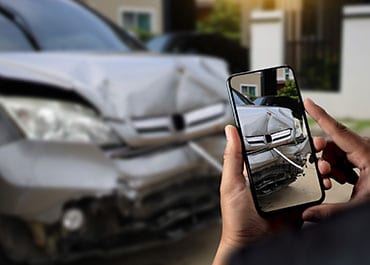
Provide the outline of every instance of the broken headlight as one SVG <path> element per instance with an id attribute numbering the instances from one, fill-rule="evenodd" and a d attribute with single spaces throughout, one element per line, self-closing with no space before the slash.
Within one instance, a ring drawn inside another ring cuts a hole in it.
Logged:
<path id="1" fill-rule="evenodd" d="M 294 118 L 295 134 L 296 137 L 304 136 L 305 138 L 306 136 L 304 133 L 302 126 L 303 121 L 297 120 L 299 119 Z"/>
<path id="2" fill-rule="evenodd" d="M 78 103 L 46 99 L 41 99 L 18 97 L 0 97 L 0 103 L 5 110 L 29 139 L 47 141 L 54 141 L 88 143 L 92 143 L 104 145 L 107 144 L 117 144 L 121 142 L 119 138 L 109 125 L 108 125 L 98 116 L 94 110 Z"/>

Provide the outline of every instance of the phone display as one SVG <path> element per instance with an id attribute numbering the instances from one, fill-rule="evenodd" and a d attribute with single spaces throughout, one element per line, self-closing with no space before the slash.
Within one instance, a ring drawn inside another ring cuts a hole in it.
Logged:
<path id="1" fill-rule="evenodd" d="M 245 162 L 249 176 L 249 180 L 257 210 L 261 213 L 270 213 L 280 211 L 287 208 L 308 206 L 322 202 L 324 198 L 323 185 L 317 167 L 317 159 L 314 151 L 312 139 L 310 134 L 301 96 L 292 68 L 288 66 L 283 66 L 232 75 L 228 80 L 228 92 L 234 115 L 236 125 L 239 131 L 242 142 Z"/>

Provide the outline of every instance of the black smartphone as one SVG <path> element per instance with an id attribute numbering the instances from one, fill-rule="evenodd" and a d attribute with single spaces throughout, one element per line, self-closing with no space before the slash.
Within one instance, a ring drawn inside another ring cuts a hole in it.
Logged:
<path id="1" fill-rule="evenodd" d="M 298 84 L 292 68 L 287 65 L 235 74 L 228 78 L 227 83 L 229 99 L 232 107 L 236 126 L 238 128 L 250 185 L 257 210 L 262 216 L 279 212 L 296 207 L 304 208 L 323 202 L 325 195 L 323 185 L 317 165 L 317 160 Z"/>

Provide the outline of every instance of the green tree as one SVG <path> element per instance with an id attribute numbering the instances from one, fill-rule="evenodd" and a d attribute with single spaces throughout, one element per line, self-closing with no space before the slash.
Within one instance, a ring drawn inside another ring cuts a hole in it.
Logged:
<path id="1" fill-rule="evenodd" d="M 296 99 L 298 98 L 297 89 L 296 85 L 295 80 L 286 80 L 285 83 L 284 87 L 283 87 L 277 92 L 278 96 L 287 96 Z"/>
<path id="2" fill-rule="evenodd" d="M 222 35 L 225 37 L 235 41 L 240 41 L 241 33 L 241 12 L 240 5 L 234 1 L 226 0 L 216 0 L 209 16 L 205 21 L 197 23 L 197 29 L 204 32 L 217 33 Z"/>

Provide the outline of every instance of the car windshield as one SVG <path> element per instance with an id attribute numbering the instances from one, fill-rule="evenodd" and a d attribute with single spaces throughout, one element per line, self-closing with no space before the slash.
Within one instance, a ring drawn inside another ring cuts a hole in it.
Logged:
<path id="1" fill-rule="evenodd" d="M 254 104 L 258 105 L 262 105 L 263 101 L 263 99 L 264 98 L 260 97 L 254 100 L 253 101 Z"/>
<path id="2" fill-rule="evenodd" d="M 237 106 L 254 105 L 254 103 L 248 98 L 237 91 L 233 89 L 233 95 L 234 101 Z"/>
<path id="3" fill-rule="evenodd" d="M 103 18 L 88 9 L 77 3 L 72 1 L 54 0 L 53 1 L 47 0 L 20 0 L 14 1 L 0 0 L 0 5 L 16 16 L 18 24 L 23 26 L 25 30 L 32 34 L 41 50 L 66 51 L 76 51 L 80 50 L 89 51 L 122 51 L 141 50 L 146 48 L 138 41 L 130 36 L 125 32 Z M 15 43 L 14 38 L 8 40 Z M 3 30 L 3 23 L 1 27 Z"/>
<path id="4" fill-rule="evenodd" d="M 170 36 L 160 36 L 150 39 L 146 44 L 146 46 L 151 50 L 159 52 L 164 50 L 165 46 L 168 42 L 170 40 Z"/>
<path id="5" fill-rule="evenodd" d="M 21 31 L 14 23 L 4 16 L 3 17 L 0 13 L 0 51 L 31 51 L 34 49 L 31 44 L 25 36 Z"/>

